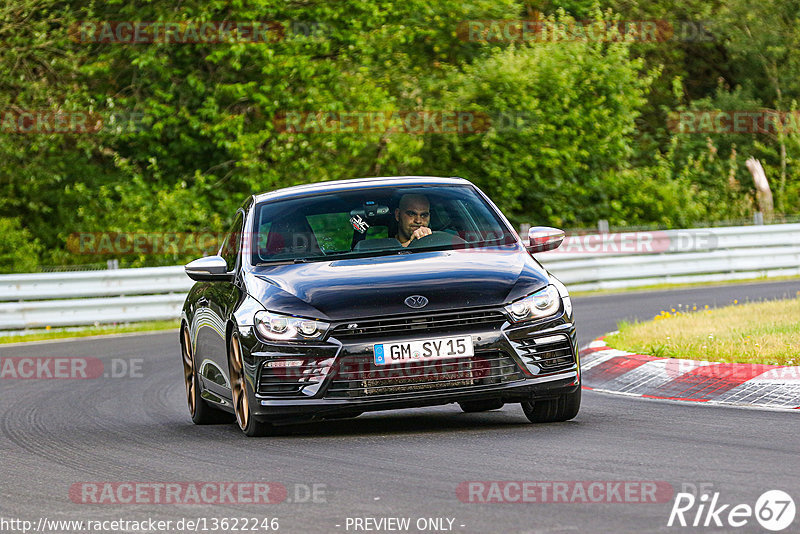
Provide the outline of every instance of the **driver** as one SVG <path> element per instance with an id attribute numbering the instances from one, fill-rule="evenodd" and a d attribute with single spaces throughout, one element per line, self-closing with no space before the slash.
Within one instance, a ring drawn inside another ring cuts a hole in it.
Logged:
<path id="1" fill-rule="evenodd" d="M 430 206 L 428 198 L 424 195 L 420 194 L 405 194 L 400 199 L 398 208 L 395 211 L 395 217 L 398 224 L 398 229 L 397 238 L 403 247 L 407 247 L 414 239 L 419 239 L 425 236 L 433 234 L 431 230 L 428 226 L 430 221 Z"/>

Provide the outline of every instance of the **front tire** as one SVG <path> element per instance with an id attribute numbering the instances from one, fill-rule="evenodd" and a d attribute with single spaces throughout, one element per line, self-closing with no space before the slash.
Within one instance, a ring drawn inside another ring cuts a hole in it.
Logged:
<path id="1" fill-rule="evenodd" d="M 234 411 L 237 424 L 244 434 L 250 437 L 255 437 L 269 435 L 272 425 L 257 420 L 251 413 L 249 397 L 243 366 L 243 360 L 241 346 L 238 335 L 234 333 L 230 338 L 228 356 L 229 370 Z"/>
<path id="2" fill-rule="evenodd" d="M 187 400 L 190 416 L 194 424 L 201 425 L 224 423 L 230 422 L 230 418 L 229 414 L 213 408 L 200 396 L 200 384 L 197 375 L 197 369 L 192 345 L 188 327 L 183 325 L 181 335 L 181 348 L 185 387 Z"/>
<path id="3" fill-rule="evenodd" d="M 574 392 L 562 395 L 554 399 L 540 400 L 532 400 L 521 403 L 524 412 L 529 421 L 533 423 L 539 423 L 560 422 L 572 419 L 578 414 L 581 402 L 581 390 L 579 386 Z"/>

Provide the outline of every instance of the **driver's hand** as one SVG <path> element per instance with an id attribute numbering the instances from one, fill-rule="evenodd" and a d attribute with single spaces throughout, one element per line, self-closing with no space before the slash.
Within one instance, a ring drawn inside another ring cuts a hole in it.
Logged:
<path id="1" fill-rule="evenodd" d="M 432 231 L 430 228 L 426 227 L 423 226 L 414 231 L 411 237 L 411 242 L 415 239 L 419 239 L 428 235 L 432 235 Z"/>
<path id="2" fill-rule="evenodd" d="M 406 248 L 413 240 L 417 239 L 421 239 L 421 238 L 432 234 L 432 229 L 423 226 L 415 230 L 412 234 L 410 239 L 406 242 L 401 245 Z"/>

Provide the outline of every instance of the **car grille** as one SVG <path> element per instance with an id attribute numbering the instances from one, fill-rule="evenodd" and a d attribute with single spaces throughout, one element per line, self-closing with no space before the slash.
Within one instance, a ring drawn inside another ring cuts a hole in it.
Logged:
<path id="1" fill-rule="evenodd" d="M 506 354 L 499 352 L 478 353 L 470 358 L 456 358 L 382 366 L 375 365 L 371 356 L 347 356 L 342 359 L 331 384 L 326 393 L 325 397 L 369 397 L 462 387 L 496 384 L 522 379 L 523 375 L 516 363 Z"/>
<path id="2" fill-rule="evenodd" d="M 530 361 L 544 371 L 555 371 L 569 367 L 575 363 L 575 359 L 572 345 L 569 338 L 565 335 L 558 334 L 541 337 L 535 337 L 518 340 L 512 340 L 512 344 L 526 363 Z"/>
<path id="3" fill-rule="evenodd" d="M 331 336 L 340 340 L 346 340 L 403 334 L 414 332 L 422 333 L 440 331 L 456 331 L 462 327 L 489 326 L 499 328 L 506 319 L 502 312 L 494 310 L 470 311 L 434 313 L 430 314 L 367 320 L 353 320 L 346 324 L 340 324 L 333 329 Z"/>

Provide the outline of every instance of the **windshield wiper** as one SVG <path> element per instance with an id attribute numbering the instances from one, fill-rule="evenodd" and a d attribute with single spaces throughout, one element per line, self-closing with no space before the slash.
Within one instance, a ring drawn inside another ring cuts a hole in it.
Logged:
<path id="1" fill-rule="evenodd" d="M 287 265 L 294 264 L 311 263 L 313 260 L 306 258 L 296 258 L 292 259 L 277 260 L 266 262 L 260 262 L 255 265 L 257 266 Z"/>

